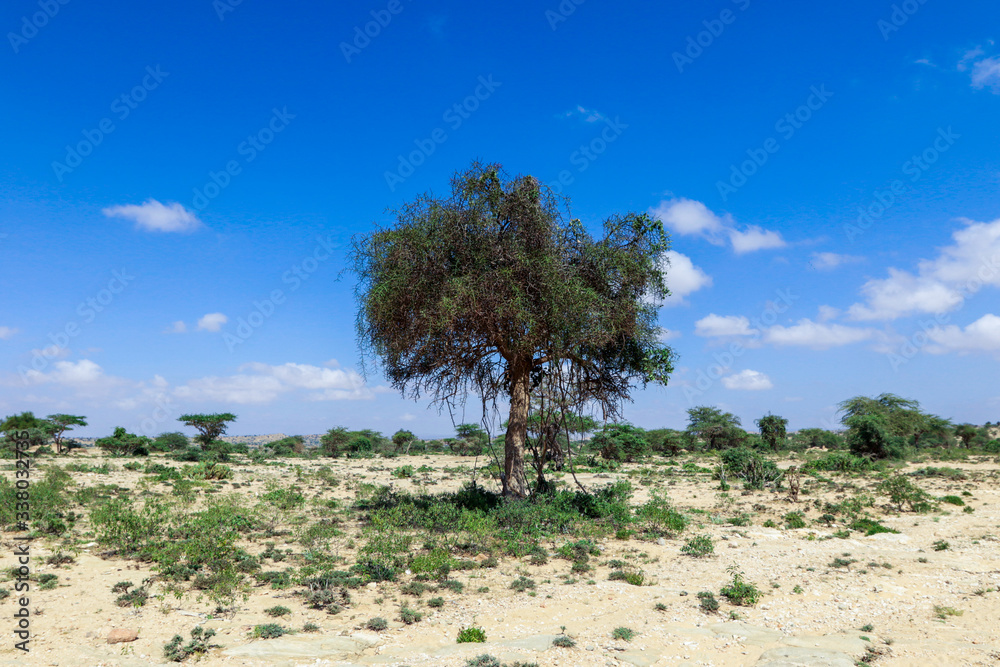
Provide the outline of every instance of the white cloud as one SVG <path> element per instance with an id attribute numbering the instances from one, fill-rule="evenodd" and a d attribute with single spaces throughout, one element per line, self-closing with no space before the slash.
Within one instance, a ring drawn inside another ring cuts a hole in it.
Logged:
<path id="1" fill-rule="evenodd" d="M 228 322 L 228 317 L 221 313 L 210 313 L 205 315 L 198 320 L 198 330 L 203 330 L 211 332 L 218 332 L 224 324 Z"/>
<path id="2" fill-rule="evenodd" d="M 738 390 L 765 390 L 773 388 L 773 384 L 769 377 L 762 372 L 747 369 L 738 373 L 728 376 L 722 378 L 722 383 L 727 389 Z"/>
<path id="3" fill-rule="evenodd" d="M 83 359 L 77 362 L 59 361 L 54 363 L 52 371 L 46 372 L 30 369 L 24 372 L 23 376 L 30 384 L 52 384 L 77 388 L 91 387 L 97 385 L 104 385 L 117 382 L 117 380 L 104 375 L 104 371 L 99 365 L 88 359 Z"/>
<path id="4" fill-rule="evenodd" d="M 856 320 L 891 320 L 910 314 L 948 312 L 959 307 L 967 297 L 976 293 L 985 286 L 1000 286 L 1000 219 L 985 224 L 963 219 L 965 227 L 953 233 L 953 244 L 940 248 L 936 259 L 919 261 L 917 274 L 890 267 L 886 278 L 868 280 L 860 289 L 867 302 L 851 305 L 847 315 Z"/>
<path id="5" fill-rule="evenodd" d="M 857 256 L 840 254 L 829 252 L 812 253 L 812 260 L 810 263 L 816 270 L 829 270 L 845 264 L 861 262 L 865 258 Z"/>
<path id="6" fill-rule="evenodd" d="M 935 344 L 927 346 L 927 351 L 935 353 L 943 353 L 948 351 L 971 352 L 983 351 L 990 352 L 1000 352 L 1000 317 L 993 314 L 987 314 L 962 329 L 955 325 L 927 330 L 927 337 Z"/>
<path id="7" fill-rule="evenodd" d="M 664 306 L 672 306 L 685 304 L 685 297 L 696 291 L 712 285 L 712 278 L 700 268 L 694 265 L 691 259 L 684 254 L 674 251 L 666 251 L 661 262 L 661 270 L 665 272 L 665 279 L 667 286 L 671 293 L 664 301 Z"/>
<path id="8" fill-rule="evenodd" d="M 743 316 L 722 316 L 714 314 L 710 314 L 695 323 L 695 331 L 696 335 L 708 337 L 723 336 L 748 336 L 760 333 L 757 329 L 750 329 L 750 322 L 748 318 Z"/>
<path id="9" fill-rule="evenodd" d="M 405 413 L 400 415 L 399 419 L 404 422 L 408 422 L 416 420 L 416 415 L 409 413 Z"/>
<path id="10" fill-rule="evenodd" d="M 363 379 L 356 371 L 321 367 L 303 364 L 288 363 L 276 366 L 257 362 L 241 365 L 239 374 L 225 377 L 208 377 L 192 380 L 175 390 L 177 397 L 194 400 L 210 400 L 225 403 L 250 404 L 270 402 L 282 395 L 299 390 L 307 391 L 305 398 L 314 401 L 368 399 L 383 389 L 378 388 L 374 390 L 367 388 Z"/>
<path id="11" fill-rule="evenodd" d="M 731 215 L 718 216 L 701 202 L 684 198 L 674 198 L 661 201 L 659 205 L 649 210 L 649 214 L 659 219 L 673 232 L 682 236 L 697 235 L 715 245 L 723 246 L 728 238 L 736 255 L 763 249 L 784 247 L 787 245 L 779 232 L 764 229 L 754 225 L 749 226 L 743 231 L 738 230 Z"/>
<path id="12" fill-rule="evenodd" d="M 743 254 L 759 250 L 786 247 L 786 243 L 779 232 L 769 230 L 765 230 L 758 226 L 751 225 L 747 227 L 746 231 L 739 231 L 735 229 L 729 230 L 729 236 L 735 254 Z"/>
<path id="13" fill-rule="evenodd" d="M 15 328 L 4 326 L 0 326 L 0 340 L 7 340 L 14 336 L 19 330 Z"/>
<path id="14" fill-rule="evenodd" d="M 150 199 L 141 205 L 124 205 L 108 207 L 101 210 L 106 217 L 118 217 L 134 221 L 137 228 L 157 232 L 192 232 L 200 226 L 201 222 L 194 213 L 188 210 L 179 203 L 165 205 L 154 199 Z"/>
<path id="15" fill-rule="evenodd" d="M 186 324 L 182 321 L 176 321 L 163 333 L 185 333 L 187 330 Z"/>
<path id="16" fill-rule="evenodd" d="M 606 120 L 606 116 L 595 110 L 586 108 L 581 105 L 577 105 L 577 107 L 565 113 L 565 117 L 571 117 L 575 116 L 579 117 L 586 122 L 592 123 Z"/>
<path id="17" fill-rule="evenodd" d="M 780 346 L 803 346 L 818 350 L 841 346 L 868 340 L 876 335 L 876 331 L 869 328 L 857 328 L 834 324 L 817 323 L 807 318 L 799 320 L 795 325 L 787 327 L 780 325 L 772 326 L 765 331 L 764 338 L 765 342 Z"/>
<path id="18" fill-rule="evenodd" d="M 956 67 L 961 72 L 970 71 L 971 85 L 978 90 L 988 86 L 996 94 L 1000 94 L 1000 56 L 985 57 L 985 51 L 981 46 L 966 52 Z"/>
<path id="19" fill-rule="evenodd" d="M 732 226 L 733 222 L 731 216 L 727 215 L 723 219 L 716 215 L 702 203 L 698 201 L 682 198 L 661 201 L 656 208 L 650 210 L 651 215 L 662 220 L 665 225 L 674 232 L 681 235 L 700 235 L 716 245 L 722 245 L 720 235 L 725 228 Z"/>

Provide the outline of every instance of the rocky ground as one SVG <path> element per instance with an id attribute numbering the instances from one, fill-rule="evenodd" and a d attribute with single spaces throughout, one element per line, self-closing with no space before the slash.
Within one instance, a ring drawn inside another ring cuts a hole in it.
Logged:
<path id="1" fill-rule="evenodd" d="M 940 464 L 962 471 L 964 478 L 920 477 L 918 484 L 933 496 L 960 495 L 973 511 L 946 504 L 928 514 L 886 511 L 881 498 L 871 512 L 898 534 L 834 536 L 843 526 L 820 524 L 821 505 L 872 490 L 875 479 L 824 474 L 831 482 L 805 478 L 799 503 L 771 490 L 741 493 L 737 485 L 725 496 L 708 474 L 666 474 L 662 465 L 627 466 L 622 472 L 579 475 L 587 486 L 630 475 L 642 503 L 650 489 L 661 488 L 692 522 L 677 538 L 655 541 L 601 539 L 592 572 L 572 574 L 570 561 L 553 558 L 538 566 L 526 559 L 501 558 L 498 567 L 452 572 L 465 586 L 463 592 L 439 591 L 445 605 L 436 609 L 400 592 L 400 583 L 376 582 L 352 592 L 352 605 L 335 616 L 307 608 L 290 591 L 258 586 L 232 616 L 212 617 L 213 605 L 195 595 L 154 597 L 142 608 L 116 607 L 112 585 L 126 579 L 137 582 L 153 574 L 146 564 L 103 558 L 83 524 L 69 545 L 37 539 L 32 546 L 33 572 L 59 574 L 56 589 L 31 591 L 32 639 L 28 656 L 13 648 L 14 594 L 0 602 L 0 613 L 8 624 L 0 664 L 139 666 L 164 663 L 163 646 L 177 633 L 187 636 L 196 625 L 216 630 L 215 647 L 198 662 L 204 665 L 462 665 L 484 653 L 510 665 L 518 661 L 541 665 L 768 665 L 772 667 L 798 665 L 995 665 L 1000 664 L 1000 467 L 994 457 L 973 462 L 910 464 L 908 470 Z M 412 456 L 386 460 L 295 461 L 289 466 L 234 465 L 236 492 L 255 502 L 269 480 L 289 480 L 294 464 L 305 470 L 328 464 L 345 483 L 332 489 L 301 484 L 316 495 L 352 500 L 360 483 L 389 484 L 418 493 L 455 489 L 469 478 L 472 460 L 448 456 Z M 721 597 L 719 611 L 708 614 L 699 607 L 698 591 L 715 592 L 730 581 L 733 565 L 765 593 L 756 607 L 733 606 Z M 274 621 L 263 609 L 284 604 L 293 612 L 277 621 L 296 630 L 311 622 L 321 629 L 267 640 L 250 638 L 253 626 Z M 77 485 L 112 484 L 136 489 L 144 475 L 121 469 L 122 459 L 107 459 L 117 470 L 106 474 L 73 473 Z M 612 559 L 626 560 L 644 572 L 646 586 L 608 579 Z M 715 554 L 697 559 L 680 553 L 686 539 L 699 534 L 712 536 Z M 460 629 L 474 625 L 486 630 L 486 644 L 456 644 Z M 391 470 L 405 465 L 434 467 L 435 471 L 409 479 L 393 479 Z M 407 625 L 397 619 L 403 600 L 422 613 L 422 621 Z M 784 528 L 783 517 L 793 509 L 805 513 L 807 528 Z M 2 533 L 4 570 L 14 565 L 12 533 Z M 75 562 L 59 566 L 42 564 L 56 550 L 75 554 Z M 511 591 L 510 582 L 522 574 L 537 582 L 533 591 Z M 378 633 L 365 629 L 366 622 L 377 615 L 388 619 L 388 628 Z M 351 528 L 338 547 L 351 563 Z M 634 631 L 631 641 L 611 637 L 616 627 Z M 725 518 L 747 514 L 751 525 L 730 525 Z M 100 455 L 82 451 L 81 460 L 99 464 Z M 551 553 L 566 540 L 549 540 L 542 545 Z M 115 630 L 131 642 L 107 643 Z M 302 550 L 297 544 L 278 542 L 278 549 Z M 769 518 L 778 527 L 762 527 Z"/>

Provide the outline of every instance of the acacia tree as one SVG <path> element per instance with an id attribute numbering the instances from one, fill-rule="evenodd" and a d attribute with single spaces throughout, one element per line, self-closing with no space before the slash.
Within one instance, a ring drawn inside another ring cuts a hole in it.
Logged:
<path id="1" fill-rule="evenodd" d="M 501 483 L 505 496 L 525 497 L 528 493 L 523 464 L 531 391 L 551 369 L 565 363 L 574 368 L 574 391 L 583 399 L 599 404 L 606 414 L 617 415 L 634 382 L 666 382 L 673 369 L 673 352 L 658 340 L 657 305 L 668 294 L 661 269 L 668 243 L 662 224 L 645 214 L 614 215 L 604 222 L 604 238 L 593 239 L 579 220 L 570 219 L 551 190 L 531 176 L 507 177 L 499 165 L 475 164 L 452 178 L 450 198 L 440 199 L 425 194 L 395 212 L 397 225 L 354 239 L 352 258 L 357 275 L 357 332 L 365 358 L 379 362 L 392 385 L 413 399 L 428 393 L 440 407 L 459 405 L 472 390 L 481 397 L 484 409 L 502 399 L 510 399 Z"/>
<path id="2" fill-rule="evenodd" d="M 231 413 L 217 413 L 213 414 L 188 414 L 180 416 L 178 420 L 188 426 L 193 426 L 200 434 L 195 438 L 202 446 L 203 450 L 208 450 L 214 441 L 226 432 L 229 422 L 235 421 L 238 417 Z"/>
<path id="3" fill-rule="evenodd" d="M 48 415 L 47 420 L 53 425 L 52 430 L 53 441 L 56 446 L 57 453 L 62 453 L 63 449 L 63 434 L 67 431 L 72 430 L 72 426 L 86 426 L 88 425 L 84 416 L 61 414 Z"/>
<path id="4" fill-rule="evenodd" d="M 746 432 L 741 428 L 741 421 L 739 417 L 711 406 L 698 406 L 687 410 L 689 421 L 687 432 L 692 438 L 699 438 L 705 441 L 706 445 L 709 449 L 722 449 L 736 446 L 743 442 L 747 436 Z"/>

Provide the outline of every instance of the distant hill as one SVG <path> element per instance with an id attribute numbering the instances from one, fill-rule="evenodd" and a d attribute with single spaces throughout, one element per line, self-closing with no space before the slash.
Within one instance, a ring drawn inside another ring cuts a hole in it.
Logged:
<path id="1" fill-rule="evenodd" d="M 233 444 L 243 444 L 250 448 L 258 448 L 270 443 L 280 440 L 289 436 L 282 433 L 276 434 L 252 435 L 228 436 L 223 436 L 221 440 Z M 322 434 L 313 434 L 311 435 L 303 435 L 304 443 L 307 448 L 316 447 L 320 447 Z M 89 437 L 74 438 L 85 447 L 93 447 L 97 438 Z"/>

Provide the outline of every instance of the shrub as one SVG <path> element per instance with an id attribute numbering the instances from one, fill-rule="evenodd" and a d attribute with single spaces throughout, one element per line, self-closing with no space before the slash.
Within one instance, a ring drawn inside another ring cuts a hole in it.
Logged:
<path id="1" fill-rule="evenodd" d="M 553 645 L 562 648 L 571 648 L 575 647 L 576 643 L 571 637 L 564 635 L 560 635 L 555 638 L 552 642 Z"/>
<path id="2" fill-rule="evenodd" d="M 654 490 L 650 500 L 636 510 L 636 517 L 642 521 L 647 532 L 657 535 L 672 535 L 683 531 L 688 523 L 686 517 L 674 508 L 666 497 Z"/>
<path id="3" fill-rule="evenodd" d="M 277 638 L 289 633 L 289 630 L 278 624 L 271 623 L 267 624 L 261 624 L 254 627 L 252 634 L 253 638 L 266 639 Z"/>
<path id="4" fill-rule="evenodd" d="M 965 506 L 965 502 L 958 496 L 954 495 L 948 495 L 941 498 L 941 502 L 958 506 Z"/>
<path id="5" fill-rule="evenodd" d="M 866 536 L 882 533 L 891 533 L 898 534 L 899 531 L 885 526 L 873 519 L 863 517 L 859 517 L 852 522 L 849 527 L 853 530 L 863 531 Z"/>
<path id="6" fill-rule="evenodd" d="M 521 575 L 510 584 L 509 588 L 518 592 L 523 592 L 530 589 L 534 589 L 536 585 L 534 580 Z"/>
<path id="7" fill-rule="evenodd" d="M 714 596 L 714 594 L 708 591 L 703 591 L 696 594 L 700 601 L 699 604 L 700 608 L 707 613 L 713 613 L 718 611 L 720 605 Z"/>
<path id="8" fill-rule="evenodd" d="M 893 474 L 879 483 L 876 489 L 878 493 L 888 496 L 891 502 L 897 506 L 898 511 L 903 511 L 903 504 L 907 505 L 911 511 L 921 513 L 930 511 L 933 507 L 932 498 L 906 477 L 899 474 Z"/>
<path id="9" fill-rule="evenodd" d="M 707 556 L 714 553 L 714 546 L 709 535 L 699 535 L 688 540 L 681 549 L 682 553 L 698 558 Z"/>
<path id="10" fill-rule="evenodd" d="M 183 645 L 183 636 L 175 635 L 172 640 L 164 646 L 164 656 L 168 661 L 181 662 L 193 655 L 198 656 L 205 654 L 210 648 L 218 648 L 218 645 L 207 643 L 215 634 L 214 630 L 204 630 L 200 625 L 191 630 L 191 640 L 187 645 Z"/>
<path id="11" fill-rule="evenodd" d="M 734 604 L 742 606 L 755 606 L 762 596 L 762 592 L 752 583 L 745 580 L 744 573 L 738 570 L 735 565 L 728 568 L 733 578 L 732 583 L 722 587 L 720 594 L 728 599 Z"/>
<path id="12" fill-rule="evenodd" d="M 817 459 L 805 463 L 802 467 L 803 472 L 821 471 L 838 472 L 864 472 L 873 470 L 879 466 L 867 457 L 857 456 L 845 451 L 833 451 Z"/>
<path id="13" fill-rule="evenodd" d="M 482 655 L 467 659 L 465 667 L 504 667 L 499 660 L 494 657 L 487 654 L 480 654 Z"/>
<path id="14" fill-rule="evenodd" d="M 303 632 L 316 632 L 321 629 L 319 625 L 312 623 L 306 623 L 303 627 Z"/>
<path id="15" fill-rule="evenodd" d="M 457 643 L 482 643 L 486 642 L 486 632 L 481 628 L 472 626 L 474 627 L 462 628 L 458 634 Z"/>
<path id="16" fill-rule="evenodd" d="M 413 465 L 407 465 L 396 468 L 392 473 L 392 476 L 399 479 L 412 478 L 415 473 Z"/>
<path id="17" fill-rule="evenodd" d="M 388 627 L 388 623 L 386 619 L 382 617 L 375 617 L 368 620 L 365 627 L 369 630 L 376 632 L 385 631 Z"/>
<path id="18" fill-rule="evenodd" d="M 783 476 L 783 472 L 779 469 L 775 463 L 758 452 L 746 447 L 736 447 L 722 451 L 720 456 L 722 466 L 727 476 L 735 476 L 742 480 L 745 488 L 759 490 L 771 485 L 778 485 Z"/>
<path id="19" fill-rule="evenodd" d="M 272 617 L 280 617 L 288 615 L 292 613 L 290 608 L 283 606 L 277 605 L 264 610 L 264 613 Z"/>
<path id="20" fill-rule="evenodd" d="M 408 625 L 414 624 L 422 620 L 422 614 L 410 608 L 405 604 L 400 607 L 400 620 L 404 623 Z"/>
<path id="21" fill-rule="evenodd" d="M 607 460 L 632 462 L 644 456 L 650 447 L 643 430 L 628 424 L 612 424 L 594 436 L 591 441 L 592 445 L 599 450 L 601 457 Z"/>
<path id="22" fill-rule="evenodd" d="M 427 603 L 428 607 L 435 608 L 440 608 L 444 606 L 445 602 L 442 597 L 435 597 L 430 599 L 429 599 Z"/>
<path id="23" fill-rule="evenodd" d="M 634 631 L 629 628 L 625 627 L 618 627 L 613 630 L 612 634 L 612 638 L 618 640 L 631 641 L 635 635 Z"/>
<path id="24" fill-rule="evenodd" d="M 802 512 L 794 511 L 786 514 L 784 517 L 785 524 L 788 529 L 798 529 L 805 528 L 807 524 L 803 515 Z"/>

